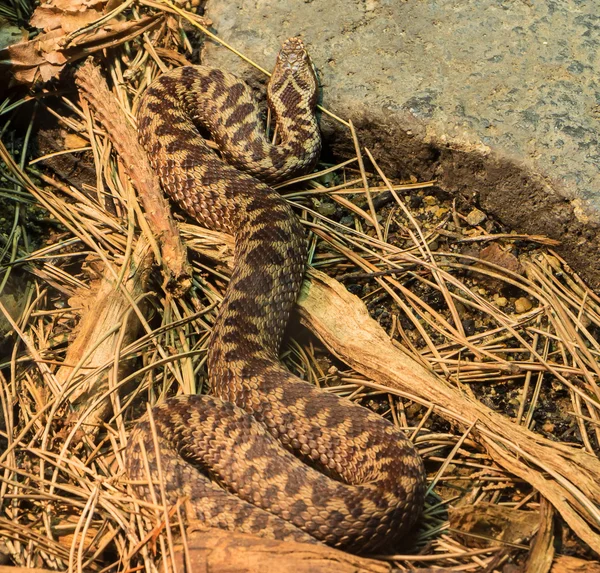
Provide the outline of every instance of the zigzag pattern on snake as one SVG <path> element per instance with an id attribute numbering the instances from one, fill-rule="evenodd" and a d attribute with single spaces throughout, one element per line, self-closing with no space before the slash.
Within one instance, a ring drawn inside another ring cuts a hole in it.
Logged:
<path id="1" fill-rule="evenodd" d="M 186 66 L 162 75 L 147 89 L 138 109 L 139 136 L 168 195 L 200 224 L 235 235 L 234 269 L 212 333 L 207 360 L 209 380 L 214 396 L 182 396 L 168 400 L 153 409 L 168 503 L 187 495 L 196 514 L 189 517 L 203 520 L 207 525 L 280 539 L 325 543 L 360 553 L 394 543 L 414 524 L 421 512 L 425 486 L 423 465 L 412 445 L 394 425 L 357 404 L 318 389 L 288 372 L 277 359 L 282 337 L 302 281 L 307 255 L 307 240 L 301 224 L 287 203 L 267 184 L 305 173 L 314 167 L 322 146 L 315 116 L 317 81 L 309 58 L 299 38 L 284 42 L 266 93 L 277 125 L 279 145 L 269 144 L 261 124 L 258 104 L 247 86 L 230 73 L 202 66 Z M 157 483 L 157 456 L 148 420 L 141 422 L 133 432 L 128 451 L 128 473 L 132 480 L 148 483 L 142 452 L 147 452 L 152 482 Z M 221 158 L 209 148 L 197 127 L 208 130 L 220 149 Z M 138 494 L 151 499 L 150 487 L 137 485 Z M 156 498 L 160 500 L 160 489 L 155 485 Z"/>

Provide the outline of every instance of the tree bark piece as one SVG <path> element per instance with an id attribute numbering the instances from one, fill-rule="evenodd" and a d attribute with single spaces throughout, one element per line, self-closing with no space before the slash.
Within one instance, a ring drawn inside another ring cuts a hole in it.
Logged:
<path id="1" fill-rule="evenodd" d="M 551 573 L 600 573 L 600 562 L 596 561 L 589 561 L 569 556 L 560 555 L 555 558 L 551 569 Z"/>
<path id="2" fill-rule="evenodd" d="M 98 67 L 89 58 L 76 73 L 76 80 L 83 96 L 95 110 L 98 118 L 105 128 L 110 137 L 141 200 L 153 234 L 157 237 L 161 248 L 156 257 L 162 266 L 165 279 L 165 288 L 178 297 L 191 287 L 191 270 L 187 261 L 186 249 L 181 241 L 179 231 L 172 217 L 169 205 L 162 192 L 158 177 L 151 168 L 145 151 L 138 142 L 137 133 L 111 93 Z"/>
<path id="3" fill-rule="evenodd" d="M 190 526 L 187 536 L 188 553 L 187 558 L 182 545 L 175 548 L 175 567 L 170 570 L 182 573 L 260 573 L 274 572 L 315 573 L 391 573 L 391 568 L 387 563 L 359 557 L 322 545 L 314 545 L 265 539 L 246 534 L 229 532 L 225 530 Z"/>
<path id="4" fill-rule="evenodd" d="M 148 243 L 140 237 L 131 256 L 130 271 L 119 285 L 114 274 L 114 269 L 104 268 L 103 276 L 92 293 L 86 291 L 81 294 L 79 303 L 71 306 L 82 308 L 80 321 L 76 328 L 75 337 L 69 345 L 64 362 L 57 372 L 55 376 L 62 390 L 77 410 L 84 409 L 108 389 L 108 378 L 106 370 L 102 367 L 118 358 L 119 345 L 125 346 L 137 338 L 140 328 L 140 322 L 132 307 L 132 302 L 146 293 L 148 280 L 154 260 L 153 254 Z M 106 399 L 94 412 L 93 420 L 101 420 L 111 405 Z M 90 375 L 82 383 L 82 376 L 100 367 L 99 373 Z M 122 375 L 123 364 L 119 364 L 119 371 Z"/>

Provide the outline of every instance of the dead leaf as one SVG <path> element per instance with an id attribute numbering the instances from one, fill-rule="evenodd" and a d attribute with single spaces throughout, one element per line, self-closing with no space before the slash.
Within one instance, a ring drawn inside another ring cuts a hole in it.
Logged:
<path id="1" fill-rule="evenodd" d="M 64 149 L 76 149 L 84 147 L 90 143 L 87 140 L 76 134 L 68 132 L 64 129 L 61 133 L 64 145 Z"/>
<path id="2" fill-rule="evenodd" d="M 62 30 L 66 35 L 89 24 L 102 17 L 102 12 L 92 9 L 70 10 L 65 10 L 52 6 L 43 5 L 36 8 L 30 21 L 31 25 L 44 30 L 46 32 L 58 29 Z"/>
<path id="3" fill-rule="evenodd" d="M 519 274 L 523 274 L 523 269 L 517 257 L 508 251 L 503 250 L 498 243 L 493 242 L 481 250 L 479 254 L 479 258 L 485 261 L 504 268 L 512 272 Z"/>
<path id="4" fill-rule="evenodd" d="M 0 51 L 0 60 L 7 60 L 14 77 L 19 83 L 33 83 L 38 76 L 45 81 L 58 75 L 63 67 L 66 60 L 63 55 L 62 63 L 57 57 L 51 58 L 54 62 L 48 60 L 48 56 L 56 51 L 59 45 L 59 41 L 64 35 L 59 29 L 46 34 L 42 34 L 31 40 L 13 45 Z"/>
<path id="5" fill-rule="evenodd" d="M 51 0 L 44 3 L 44 6 L 50 6 L 59 10 L 68 11 L 86 10 L 92 8 L 97 10 L 104 11 L 104 7 L 106 3 L 106 0 Z"/>
<path id="6" fill-rule="evenodd" d="M 160 16 L 147 16 L 135 21 L 126 21 L 109 23 L 100 28 L 78 36 L 71 43 L 62 28 L 41 34 L 32 40 L 12 45 L 0 51 L 0 59 L 8 69 L 16 83 L 32 84 L 40 81 L 45 82 L 57 77 L 66 64 L 87 56 L 97 51 L 116 46 L 129 41 L 152 28 L 161 20 Z"/>

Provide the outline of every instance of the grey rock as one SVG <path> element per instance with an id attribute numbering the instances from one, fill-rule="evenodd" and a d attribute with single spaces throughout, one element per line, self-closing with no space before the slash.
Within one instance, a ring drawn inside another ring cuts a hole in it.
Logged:
<path id="1" fill-rule="evenodd" d="M 437 179 L 443 188 L 478 201 L 480 207 L 520 232 L 541 233 L 562 241 L 560 252 L 595 286 L 600 286 L 600 65 L 600 21 L 597 0 L 505 0 L 410 0 L 207 0 L 206 11 L 218 35 L 265 68 L 270 70 L 282 39 L 295 35 L 304 37 L 323 84 L 323 106 L 345 119 L 351 118 L 362 140 L 389 175 L 414 176 L 421 180 Z M 208 41 L 204 61 L 256 79 L 265 77 L 250 71 L 236 55 Z M 321 123 L 328 145 L 339 156 L 355 154 L 347 127 L 324 116 Z"/>

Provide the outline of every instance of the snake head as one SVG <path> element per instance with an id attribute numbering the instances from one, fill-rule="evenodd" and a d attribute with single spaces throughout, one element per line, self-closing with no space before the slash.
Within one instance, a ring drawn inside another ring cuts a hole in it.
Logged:
<path id="1" fill-rule="evenodd" d="M 297 37 L 286 39 L 281 48 L 267 89 L 267 95 L 270 105 L 277 107 L 278 103 L 297 100 L 298 96 L 307 102 L 311 109 L 315 107 L 318 99 L 318 82 L 312 62 L 301 39 Z"/>

